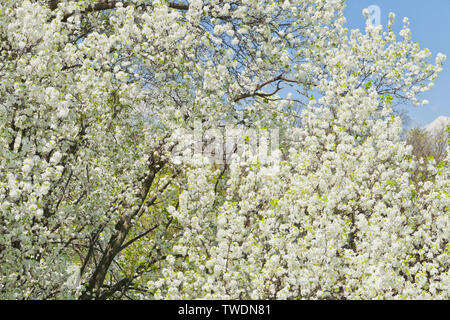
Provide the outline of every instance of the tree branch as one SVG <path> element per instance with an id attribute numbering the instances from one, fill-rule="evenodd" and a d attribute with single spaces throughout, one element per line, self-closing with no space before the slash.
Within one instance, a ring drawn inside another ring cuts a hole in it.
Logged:
<path id="1" fill-rule="evenodd" d="M 279 85 L 282 80 L 284 82 L 299 83 L 299 81 L 295 79 L 287 78 L 281 74 L 277 76 L 267 80 L 256 86 L 255 90 L 251 93 L 246 93 L 236 96 L 233 101 L 236 102 L 243 99 L 256 96 L 262 97 L 266 97 L 271 96 L 278 92 L 281 88 L 280 89 Z M 277 88 L 272 93 L 268 93 L 258 92 L 260 90 L 264 87 L 272 83 L 276 82 L 279 81 L 277 84 Z"/>
<path id="2" fill-rule="evenodd" d="M 165 189 L 170 184 L 171 178 L 160 188 L 156 192 L 150 199 L 149 196 L 150 190 L 157 172 L 163 167 L 161 166 L 154 166 L 147 175 L 151 178 L 146 180 L 141 194 L 142 196 L 142 201 L 140 206 L 133 212 L 129 214 L 123 214 L 119 219 L 115 227 L 116 232 L 112 235 L 106 248 L 84 291 L 80 297 L 81 300 L 85 300 L 98 298 L 100 295 L 100 291 L 109 268 L 115 256 L 122 250 L 124 242 L 132 226 L 132 222 L 133 218 L 141 216 L 144 212 L 145 208 L 153 204 L 157 198 Z M 178 173 L 178 171 L 171 177 L 175 177 Z"/>
<path id="3" fill-rule="evenodd" d="M 121 247 L 120 250 L 121 251 L 130 245 L 134 242 L 145 236 L 149 233 L 156 229 L 158 226 L 159 228 L 159 224 L 158 224 L 154 226 L 141 234 L 130 240 Z"/>
<path id="4" fill-rule="evenodd" d="M 101 300 L 106 300 L 107 298 L 112 296 L 115 292 L 123 290 L 126 287 L 132 282 L 132 280 L 126 277 L 124 278 L 123 278 L 117 282 L 108 290 L 102 294 L 99 298 Z"/>

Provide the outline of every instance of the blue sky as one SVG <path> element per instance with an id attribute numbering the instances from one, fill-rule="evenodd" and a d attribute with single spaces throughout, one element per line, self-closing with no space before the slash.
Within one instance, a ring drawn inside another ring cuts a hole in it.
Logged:
<path id="1" fill-rule="evenodd" d="M 381 24 L 385 26 L 388 20 L 389 12 L 394 12 L 396 16 L 395 30 L 399 31 L 403 25 L 402 21 L 404 16 L 409 18 L 413 41 L 418 41 L 422 48 L 427 48 L 433 53 L 433 61 L 436 54 L 441 52 L 447 55 L 447 59 L 444 65 L 444 70 L 436 81 L 433 89 L 429 92 L 424 93 L 421 97 L 430 101 L 428 105 L 417 107 L 413 105 L 409 106 L 405 106 L 411 119 L 410 127 L 422 127 L 431 122 L 437 117 L 442 115 L 450 117 L 450 0 L 347 0 L 347 6 L 344 12 L 347 19 L 347 28 L 364 30 L 365 26 L 365 20 L 362 14 L 362 9 L 376 4 L 381 10 Z"/>

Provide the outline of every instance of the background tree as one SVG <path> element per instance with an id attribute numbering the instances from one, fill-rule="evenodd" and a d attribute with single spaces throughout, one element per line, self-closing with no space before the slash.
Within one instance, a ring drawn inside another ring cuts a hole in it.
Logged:
<path id="1" fill-rule="evenodd" d="M 438 163 L 445 160 L 447 151 L 448 141 L 448 128 L 443 127 L 431 132 L 424 129 L 416 128 L 412 129 L 407 132 L 406 140 L 413 148 L 413 153 L 416 157 L 423 158 L 433 157 L 434 160 Z"/>
<path id="2" fill-rule="evenodd" d="M 447 155 L 448 149 L 449 137 L 448 132 L 450 131 L 448 126 L 444 127 L 442 127 L 432 133 L 432 149 L 433 151 L 432 155 L 436 162 L 439 163 L 445 160 Z"/>
<path id="3" fill-rule="evenodd" d="M 432 138 L 431 134 L 427 131 L 419 128 L 415 128 L 408 131 L 407 135 L 406 140 L 408 144 L 412 145 L 413 149 L 413 154 L 418 157 L 426 158 L 433 155 L 433 147 Z"/>

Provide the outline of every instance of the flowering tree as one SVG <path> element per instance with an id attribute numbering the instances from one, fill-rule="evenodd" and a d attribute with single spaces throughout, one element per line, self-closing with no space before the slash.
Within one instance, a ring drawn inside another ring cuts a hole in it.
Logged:
<path id="1" fill-rule="evenodd" d="M 0 256 L 0 298 L 59 298 L 103 299 L 120 298 L 250 298 L 254 299 L 291 298 L 449 298 L 449 264 L 448 168 L 429 165 L 429 180 L 418 184 L 410 182 L 416 163 L 409 146 L 400 140 L 401 122 L 391 109 L 398 102 L 411 101 L 419 105 L 418 93 L 430 89 L 446 58 L 439 53 L 434 64 L 429 63 L 430 52 L 412 41 L 406 18 L 400 41 L 392 30 L 393 13 L 386 30 L 368 25 L 364 33 L 345 29 L 344 0 L 264 1 L 185 1 L 25 1 L 3 1 L 0 7 Z M 269 155 L 246 150 L 243 154 L 233 150 L 225 163 L 213 167 L 199 154 L 177 162 L 172 151 L 192 143 L 192 136 L 185 134 L 199 122 L 206 131 L 226 125 L 281 132 L 280 146 Z M 296 95 L 282 95 L 287 86 Z"/>

